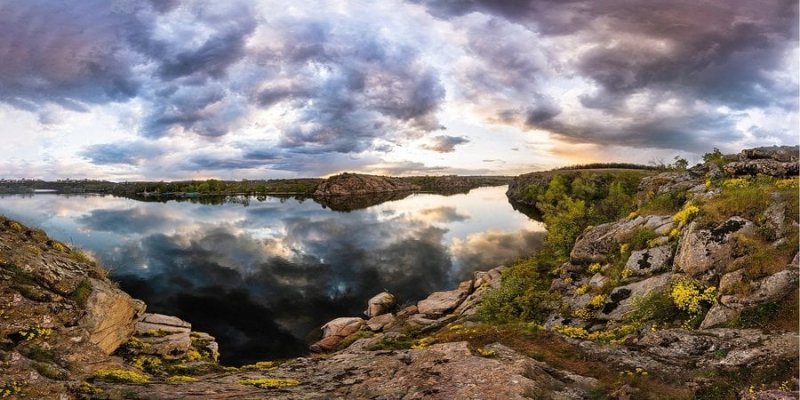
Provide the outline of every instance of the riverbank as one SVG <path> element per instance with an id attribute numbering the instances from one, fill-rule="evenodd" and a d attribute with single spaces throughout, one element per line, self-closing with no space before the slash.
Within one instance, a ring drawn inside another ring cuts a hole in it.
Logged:
<path id="1" fill-rule="evenodd" d="M 19 398 L 46 398 L 64 394 L 67 398 L 230 399 L 282 398 L 289 399 L 358 398 L 467 398 L 756 399 L 797 397 L 798 311 L 798 202 L 797 151 L 743 151 L 735 160 L 709 157 L 706 163 L 690 169 L 640 177 L 620 175 L 594 180 L 596 175 L 552 175 L 548 181 L 528 188 L 550 229 L 544 248 L 532 258 L 480 273 L 454 287 L 401 307 L 391 293 L 379 293 L 365 305 L 367 316 L 346 315 L 326 323 L 313 349 L 320 353 L 287 360 L 268 360 L 236 369 L 217 365 L 214 338 L 193 330 L 190 323 L 173 317 L 146 313 L 143 305 L 115 287 L 98 265 L 85 254 L 15 221 L 0 219 L 0 285 L 2 304 L 0 390 Z"/>

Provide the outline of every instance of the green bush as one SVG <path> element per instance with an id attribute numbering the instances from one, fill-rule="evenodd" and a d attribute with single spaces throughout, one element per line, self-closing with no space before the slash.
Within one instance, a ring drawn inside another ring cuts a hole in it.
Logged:
<path id="1" fill-rule="evenodd" d="M 673 301 L 668 294 L 661 292 L 656 292 L 645 296 L 632 299 L 632 311 L 624 317 L 628 322 L 643 322 L 650 321 L 667 322 L 672 321 L 679 317 L 680 313 Z"/>
<path id="2" fill-rule="evenodd" d="M 550 279 L 537 270 L 536 259 L 532 258 L 517 263 L 503 274 L 501 287 L 491 291 L 485 295 L 479 307 L 478 313 L 481 318 L 487 321 L 498 322 L 507 322 L 519 319 L 528 320 L 543 321 L 549 313 L 548 303 L 552 303 L 553 297 L 548 291 L 550 284 Z"/>

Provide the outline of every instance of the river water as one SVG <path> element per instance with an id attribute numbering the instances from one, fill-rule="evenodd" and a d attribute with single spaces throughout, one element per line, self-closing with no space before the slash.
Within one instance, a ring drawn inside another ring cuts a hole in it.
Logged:
<path id="1" fill-rule="evenodd" d="M 310 333 L 326 321 L 339 316 L 360 316 L 370 297 L 386 289 L 397 295 L 401 303 L 413 303 L 433 291 L 450 289 L 477 270 L 486 270 L 518 257 L 532 254 L 539 247 L 545 232 L 543 225 L 512 209 L 504 194 L 506 187 L 477 188 L 466 194 L 450 195 L 418 194 L 345 212 L 336 211 L 310 200 L 287 198 L 229 198 L 221 204 L 202 204 L 198 202 L 147 202 L 109 196 L 40 194 L 0 196 L 0 214 L 45 230 L 50 236 L 89 251 L 111 270 L 111 275 L 129 294 L 148 303 L 148 311 L 175 315 L 193 323 L 193 329 L 213 334 L 220 344 L 222 362 L 230 365 L 295 356 L 306 352 Z"/>

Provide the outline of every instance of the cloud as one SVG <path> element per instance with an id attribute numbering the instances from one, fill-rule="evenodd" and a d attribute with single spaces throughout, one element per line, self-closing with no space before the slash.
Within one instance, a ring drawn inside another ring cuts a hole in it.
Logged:
<path id="1" fill-rule="evenodd" d="M 741 116 L 718 110 L 721 107 L 751 113 L 770 108 L 781 119 L 781 110 L 794 113 L 797 108 L 797 78 L 781 74 L 798 43 L 797 4 L 791 1 L 774 2 L 767 5 L 741 0 L 722 5 L 681 0 L 657 3 L 627 0 L 605 1 L 433 1 L 418 1 L 434 16 L 460 25 L 468 40 L 468 48 L 476 57 L 461 65 L 459 76 L 467 77 L 467 97 L 482 99 L 482 111 L 490 122 L 550 131 L 570 142 L 603 144 L 610 143 L 639 147 L 706 149 L 718 142 L 746 140 L 750 135 L 735 126 Z M 675 104 L 682 108 L 658 109 L 653 113 L 638 105 L 643 99 L 654 107 L 661 102 Z M 503 35 L 506 40 L 497 40 L 496 35 Z"/>
<path id="2" fill-rule="evenodd" d="M 84 110 L 82 103 L 103 103 L 111 101 L 124 101 L 138 95 L 142 84 L 132 70 L 135 57 L 124 45 L 120 46 L 126 32 L 136 31 L 141 27 L 136 14 L 119 12 L 112 7 L 111 2 L 89 0 L 76 5 L 57 1 L 3 2 L 0 6 L 0 51 L 3 61 L 0 65 L 0 101 L 25 109 L 33 110 L 40 104 L 54 103 L 73 110 Z"/>
<path id="3" fill-rule="evenodd" d="M 422 147 L 429 150 L 441 153 L 447 153 L 455 151 L 455 147 L 458 145 L 468 143 L 470 140 L 463 137 L 455 136 L 440 135 L 432 138 L 430 144 L 423 144 Z"/>
<path id="4" fill-rule="evenodd" d="M 133 165 L 137 165 L 148 159 L 159 156 L 165 153 L 165 149 L 155 144 L 141 141 L 126 142 L 106 144 L 100 144 L 89 146 L 81 152 L 81 156 L 87 159 L 94 164 L 101 165 L 124 164 Z"/>
<path id="5" fill-rule="evenodd" d="M 171 170 L 182 177 L 198 167 L 207 174 L 248 173 L 326 174 L 340 167 L 364 168 L 379 164 L 408 165 L 419 171 L 443 170 L 430 163 L 439 155 L 405 153 L 404 147 L 418 143 L 437 153 L 453 152 L 465 137 L 444 135 L 444 125 L 454 126 L 471 141 L 470 149 L 493 147 L 517 166 L 527 161 L 511 152 L 532 135 L 544 144 L 530 166 L 556 163 L 553 145 L 597 144 L 602 152 L 622 147 L 703 152 L 723 142 L 735 147 L 797 142 L 797 110 L 798 5 L 792 0 L 780 0 L 764 4 L 743 0 L 718 3 L 678 0 L 656 3 L 639 0 L 587 1 L 392 0 L 364 5 L 313 1 L 290 6 L 279 0 L 212 2 L 202 0 L 133 2 L 88 0 L 74 7 L 57 0 L 24 1 L 0 4 L 0 103 L 15 111 L 1 114 L 0 127 L 32 131 L 52 128 L 62 134 L 78 114 L 101 113 L 83 150 L 74 139 L 59 158 L 86 157 L 92 174 L 117 164 L 142 177 Z M 466 157 L 447 157 L 447 171 L 464 170 Z M 13 122 L 20 113 L 37 115 L 32 124 Z M 36 164 L 39 152 L 29 146 L 26 162 Z M 159 155 L 150 147 L 178 143 Z M 111 154 L 101 156 L 103 142 Z M 121 129 L 107 122 L 116 118 Z M 325 169 L 321 159 L 334 163 Z"/>

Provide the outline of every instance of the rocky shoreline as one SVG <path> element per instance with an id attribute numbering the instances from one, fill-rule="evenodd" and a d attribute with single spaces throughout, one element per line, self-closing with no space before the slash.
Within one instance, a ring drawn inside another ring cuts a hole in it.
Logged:
<path id="1" fill-rule="evenodd" d="M 796 314 L 798 271 L 796 200 L 784 195 L 797 192 L 797 149 L 749 149 L 737 156 L 679 171 L 643 176 L 637 190 L 649 199 L 677 194 L 691 198 L 674 214 L 645 213 L 585 229 L 573 244 L 567 260 L 547 278 L 553 299 L 540 306 L 549 313 L 542 321 L 491 322 L 481 305 L 508 283 L 503 280 L 516 266 L 501 266 L 475 275 L 451 290 L 431 293 L 427 298 L 405 305 L 391 293 L 379 292 L 367 302 L 364 316 L 343 316 L 321 326 L 322 337 L 310 347 L 317 353 L 289 360 L 271 360 L 237 368 L 221 366 L 216 361 L 220 351 L 212 335 L 193 331 L 190 323 L 176 317 L 147 313 L 145 305 L 121 291 L 91 257 L 13 220 L 0 219 L 0 397 L 27 399 L 265 399 L 520 399 L 529 398 L 582 399 L 692 398 L 797 399 L 798 318 Z M 732 190 L 757 191 L 770 187 L 769 204 L 757 206 L 724 197 Z M 683 310 L 692 320 L 678 318 L 676 312 Z M 761 321 L 754 329 L 747 321 Z"/>

